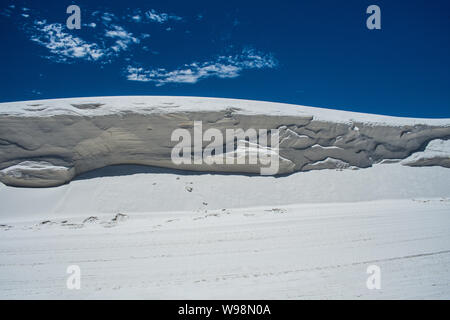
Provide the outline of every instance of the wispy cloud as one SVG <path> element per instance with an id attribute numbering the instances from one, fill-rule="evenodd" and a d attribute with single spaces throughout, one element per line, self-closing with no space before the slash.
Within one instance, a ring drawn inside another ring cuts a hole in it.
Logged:
<path id="1" fill-rule="evenodd" d="M 108 25 L 112 22 L 114 21 L 118 21 L 119 20 L 113 13 L 107 12 L 102 12 L 97 10 L 97 11 L 92 12 L 91 16 L 95 18 L 99 19 L 100 22 L 103 22 L 103 24 Z"/>
<path id="2" fill-rule="evenodd" d="M 112 30 L 107 30 L 105 34 L 106 37 L 118 39 L 115 41 L 115 45 L 110 48 L 117 52 L 121 50 L 127 50 L 129 45 L 133 43 L 139 43 L 140 41 L 138 38 L 134 37 L 132 33 L 127 32 L 123 27 L 116 25 L 114 25 Z"/>
<path id="3" fill-rule="evenodd" d="M 110 22 L 114 19 L 116 18 L 114 14 L 107 12 L 105 12 L 101 17 L 101 19 L 105 22 Z"/>
<path id="4" fill-rule="evenodd" d="M 165 13 L 161 12 L 157 12 L 157 11 L 153 9 L 146 11 L 142 11 L 141 9 L 137 9 L 133 11 L 133 13 L 128 15 L 128 19 L 133 22 L 140 23 L 144 23 L 155 22 L 161 24 L 166 23 L 170 21 L 182 21 L 183 19 L 182 17 L 172 14 Z"/>
<path id="5" fill-rule="evenodd" d="M 80 38 L 72 35 L 63 31 L 65 27 L 59 23 L 48 24 L 44 21 L 36 21 L 34 24 L 34 29 L 36 32 L 32 35 L 31 40 L 47 48 L 54 56 L 50 57 L 53 60 L 57 62 L 67 62 L 69 58 L 77 58 L 92 61 L 100 60 L 105 54 L 105 50 L 100 48 L 96 43 L 88 43 Z"/>
<path id="6" fill-rule="evenodd" d="M 138 14 L 136 15 L 131 16 L 131 19 L 136 22 L 141 22 L 142 20 L 142 16 Z"/>
<path id="7" fill-rule="evenodd" d="M 172 70 L 155 66 L 151 68 L 132 61 L 133 54 L 123 57 L 123 51 L 131 52 L 136 45 L 142 43 L 140 50 L 147 51 L 153 54 L 159 54 L 153 48 L 149 48 L 145 39 L 150 37 L 150 34 L 139 32 L 133 33 L 126 30 L 130 28 L 141 29 L 131 22 L 156 23 L 166 30 L 171 31 L 173 25 L 166 22 L 175 21 L 180 21 L 184 19 L 172 14 L 157 12 L 153 9 L 145 12 L 139 9 L 127 11 L 131 14 L 120 17 L 108 12 L 96 11 L 89 15 L 91 21 L 85 20 L 83 25 L 89 32 L 71 32 L 64 23 L 49 23 L 45 20 L 36 17 L 34 11 L 19 7 L 15 9 L 11 7 L 6 10 L 15 10 L 14 14 L 23 20 L 23 28 L 33 42 L 46 48 L 48 52 L 44 57 L 58 63 L 73 63 L 81 60 L 105 64 L 121 58 L 128 66 L 125 71 L 126 78 L 131 81 L 151 82 L 158 86 L 173 83 L 196 83 L 201 80 L 209 78 L 236 78 L 245 70 L 253 69 L 274 68 L 278 65 L 273 55 L 260 52 L 253 49 L 246 49 L 233 55 L 222 55 L 203 61 L 195 61 Z M 127 29 L 122 26 L 123 22 L 128 22 Z M 24 14 L 31 15 L 27 18 L 19 17 Z M 203 19 L 200 14 L 196 19 Z"/>
<path id="8" fill-rule="evenodd" d="M 51 54 L 46 58 L 59 63 L 71 63 L 77 60 L 96 61 L 100 61 L 104 63 L 108 63 L 122 51 L 129 50 L 130 45 L 136 44 L 140 43 L 140 39 L 129 32 L 119 25 L 112 25 L 106 28 L 104 32 L 105 38 L 98 43 L 85 41 L 81 38 L 74 35 L 66 30 L 66 26 L 58 23 L 47 24 L 46 20 L 36 20 L 29 31 L 31 35 L 31 40 L 43 46 L 49 50 Z M 90 27 L 97 26 L 91 22 Z M 143 38 L 147 37 L 147 34 L 141 37 Z M 104 39 L 111 39 L 109 42 Z"/>
<path id="9" fill-rule="evenodd" d="M 147 18 L 153 21 L 160 23 L 164 23 L 170 21 L 168 20 L 180 21 L 183 19 L 182 18 L 178 16 L 165 13 L 158 13 L 153 9 L 151 10 L 146 12 L 145 14 Z"/>
<path id="10" fill-rule="evenodd" d="M 240 75 L 241 72 L 246 69 L 252 69 L 273 68 L 277 66 L 277 62 L 271 54 L 264 54 L 250 49 L 246 49 L 240 54 L 232 56 L 220 56 L 215 60 L 201 63 L 195 62 L 185 65 L 178 69 L 170 71 L 163 68 L 153 69 L 146 69 L 129 65 L 126 70 L 127 79 L 131 81 L 154 82 L 158 86 L 170 83 L 195 83 L 202 79 L 211 77 L 226 78 L 234 78 Z"/>
<path id="11" fill-rule="evenodd" d="M 13 13 L 14 8 L 15 10 L 15 5 L 11 5 L 6 8 L 5 8 L 0 11 L 0 15 L 10 18 Z"/>

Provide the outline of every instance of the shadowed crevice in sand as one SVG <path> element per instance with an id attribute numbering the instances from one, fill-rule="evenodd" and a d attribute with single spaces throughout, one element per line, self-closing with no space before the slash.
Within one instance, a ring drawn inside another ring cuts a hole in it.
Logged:
<path id="1" fill-rule="evenodd" d="M 170 174 L 182 176 L 214 175 L 229 176 L 246 176 L 251 177 L 256 176 L 260 176 L 259 174 L 243 173 L 212 172 L 200 172 L 159 167 L 152 166 L 138 165 L 112 165 L 97 169 L 86 172 L 74 177 L 73 181 L 82 180 L 86 180 L 103 177 L 108 177 L 127 176 L 137 174 Z M 284 175 L 279 175 L 277 177 L 286 176 Z"/>

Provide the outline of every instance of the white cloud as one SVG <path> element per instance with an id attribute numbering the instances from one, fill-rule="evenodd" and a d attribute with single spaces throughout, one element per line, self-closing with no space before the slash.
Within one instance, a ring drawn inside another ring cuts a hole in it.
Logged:
<path id="1" fill-rule="evenodd" d="M 132 14 L 128 14 L 127 17 L 130 21 L 138 23 L 145 23 L 154 22 L 162 24 L 171 21 L 181 21 L 184 19 L 183 18 L 176 15 L 165 13 L 158 13 L 156 10 L 152 9 L 148 11 L 144 12 L 140 9 L 137 9 L 133 10 Z"/>
<path id="2" fill-rule="evenodd" d="M 30 35 L 31 40 L 49 50 L 50 54 L 44 57 L 59 63 L 72 63 L 77 60 L 105 63 L 110 63 L 121 54 L 151 35 L 145 33 L 141 33 L 135 36 L 119 25 L 114 14 L 98 11 L 91 14 L 97 23 L 93 22 L 83 25 L 94 29 L 93 32 L 85 33 L 88 41 L 67 30 L 65 24 L 57 23 L 48 24 L 46 20 L 36 20 L 31 24 L 25 24 L 24 28 Z M 126 70 L 126 76 L 129 81 L 137 81 L 152 82 L 159 86 L 170 83 L 195 83 L 200 80 L 212 77 L 223 78 L 231 78 L 238 77 L 243 70 L 251 69 L 274 68 L 277 64 L 276 60 L 271 55 L 247 49 L 236 55 L 220 56 L 210 61 L 190 63 L 173 70 L 168 70 L 164 68 L 146 68 L 130 64 Z M 146 18 L 161 24 L 170 20 L 181 20 L 182 18 L 164 13 L 157 13 L 152 9 Z M 152 50 L 145 45 L 141 49 L 158 55 L 158 52 Z M 130 14 L 124 18 L 133 18 Z M 124 61 L 130 61 L 129 57 Z M 134 10 L 133 15 L 137 15 Z M 140 16 L 144 17 L 140 12 Z"/>
<path id="3" fill-rule="evenodd" d="M 101 18 L 105 24 L 106 24 L 112 21 L 117 19 L 115 15 L 111 13 L 107 12 L 104 12 L 101 16 Z"/>
<path id="4" fill-rule="evenodd" d="M 105 37 L 99 42 L 88 42 L 66 30 L 65 25 L 59 23 L 47 24 L 47 20 L 35 20 L 31 28 L 28 30 L 31 34 L 31 40 L 45 47 L 50 51 L 51 55 L 46 57 L 56 62 L 63 63 L 70 63 L 77 59 L 89 61 L 100 61 L 104 63 L 112 62 L 111 58 L 117 57 L 123 51 L 129 50 L 130 45 L 136 44 L 140 43 L 140 39 L 120 26 L 116 25 L 105 26 L 101 32 Z M 96 23 L 91 23 L 86 26 L 93 28 L 97 27 Z M 143 34 L 142 38 L 148 37 L 148 34 Z M 98 35 L 93 36 L 98 38 Z"/>
<path id="5" fill-rule="evenodd" d="M 105 35 L 106 37 L 115 38 L 117 39 L 114 46 L 111 47 L 115 52 L 119 52 L 121 50 L 127 50 L 129 45 L 133 43 L 138 43 L 141 41 L 140 40 L 134 37 L 132 33 L 127 32 L 124 28 L 120 27 L 121 26 L 114 25 L 112 30 L 110 30 L 106 31 Z"/>
<path id="6" fill-rule="evenodd" d="M 103 12 L 98 10 L 91 12 L 91 16 L 95 18 L 97 22 L 101 23 L 105 26 L 106 26 L 110 25 L 113 21 L 115 22 L 119 21 L 119 20 L 115 14 L 108 12 Z"/>
<path id="7" fill-rule="evenodd" d="M 107 30 L 105 34 L 105 36 L 113 38 L 119 38 L 123 39 L 136 41 L 136 38 L 132 37 L 132 33 L 127 32 L 124 28 L 116 25 L 114 25 L 113 28 L 113 30 Z"/>
<path id="8" fill-rule="evenodd" d="M 153 9 L 151 10 L 146 12 L 145 15 L 149 20 L 159 23 L 161 23 L 161 24 L 169 21 L 170 20 L 176 21 L 180 21 L 183 19 L 180 17 L 175 15 L 171 15 L 166 13 L 158 13 Z"/>
<path id="9" fill-rule="evenodd" d="M 136 22 L 141 22 L 142 18 L 140 15 L 135 15 L 130 18 Z"/>
<path id="10" fill-rule="evenodd" d="M 67 62 L 67 58 L 77 58 L 92 61 L 98 60 L 106 54 L 105 50 L 101 49 L 96 43 L 88 43 L 78 37 L 72 35 L 63 31 L 64 27 L 61 23 L 56 23 L 45 25 L 45 21 L 36 21 L 35 26 L 36 33 L 31 38 L 31 40 L 47 48 L 56 57 L 51 57 L 58 62 Z"/>
<path id="11" fill-rule="evenodd" d="M 211 77 L 228 78 L 233 78 L 239 76 L 244 69 L 252 69 L 273 68 L 277 66 L 277 62 L 272 55 L 262 54 L 253 50 L 246 49 L 240 54 L 232 56 L 220 56 L 214 61 L 200 63 L 196 62 L 186 65 L 181 68 L 171 71 L 161 68 L 149 70 L 139 67 L 128 66 L 126 71 L 128 80 L 133 81 L 154 82 L 159 86 L 169 83 L 195 83 L 200 80 Z"/>

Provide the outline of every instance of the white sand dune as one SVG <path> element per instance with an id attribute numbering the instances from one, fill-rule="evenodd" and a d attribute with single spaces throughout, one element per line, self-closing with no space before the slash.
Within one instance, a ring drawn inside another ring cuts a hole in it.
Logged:
<path id="1" fill-rule="evenodd" d="M 45 219 L 74 216 L 85 216 L 106 213 L 143 213 L 179 211 L 194 211 L 208 209 L 241 208 L 311 203 L 326 203 L 353 202 L 392 199 L 435 198 L 450 196 L 450 170 L 442 167 L 422 167 L 414 168 L 395 163 L 376 165 L 370 168 L 357 170 L 321 170 L 297 173 L 281 177 L 268 177 L 256 175 L 216 174 L 209 173 L 201 174 L 139 166 L 115 166 L 93 171 L 68 184 L 52 188 L 20 188 L 10 187 L 0 184 L 1 222 L 36 219 Z"/>
<path id="2" fill-rule="evenodd" d="M 268 174 L 285 174 L 302 171 L 351 167 L 366 168 L 387 159 L 404 159 L 419 151 L 432 141 L 450 138 L 450 119 L 419 119 L 382 116 L 295 105 L 257 101 L 192 97 L 131 96 L 127 97 L 107 97 L 77 98 L 0 103 L 0 181 L 8 186 L 27 187 L 49 187 L 61 185 L 88 171 L 111 165 L 135 164 L 203 172 L 258 173 L 267 168 L 264 163 L 246 161 L 246 148 L 237 147 L 248 140 L 252 155 L 256 155 L 258 150 L 265 150 L 277 164 Z M 201 155 L 205 161 L 177 163 L 172 160 L 172 152 L 180 141 L 172 134 L 181 128 L 191 137 L 198 135 L 197 130 L 203 137 L 210 128 L 216 131 L 214 138 L 200 139 L 198 151 L 192 141 L 182 141 L 195 151 L 195 156 Z M 232 165 L 219 162 L 206 163 L 207 159 L 232 159 L 235 155 L 245 162 Z M 415 162 L 414 165 L 439 165 L 448 166 L 448 157 L 442 160 Z M 274 147 L 266 132 L 277 131 Z M 214 148 L 214 158 L 204 154 L 206 147 Z M 230 136 L 230 132 L 240 131 L 242 135 Z M 278 151 L 268 153 L 268 146 Z M 220 139 L 215 137 L 218 131 Z"/>
<path id="3" fill-rule="evenodd" d="M 409 299 L 450 299 L 450 186 L 449 119 L 407 119 L 263 102 L 187 97 L 101 97 L 34 101 L 0 104 L 0 177 L 5 184 L 0 183 L 0 299 L 148 299 Z M 195 171 L 176 171 L 170 157 L 170 134 L 174 128 L 189 127 L 200 118 L 211 128 L 259 127 L 282 129 L 281 156 L 291 164 L 290 175 L 268 176 L 253 175 L 250 167 L 242 171 L 213 167 L 186 167 Z M 369 290 L 366 285 L 368 267 L 374 265 L 381 269 L 381 289 Z M 81 269 L 81 290 L 67 289 L 67 268 L 74 265 Z"/>
<path id="4" fill-rule="evenodd" d="M 407 167 L 395 163 L 377 165 L 371 168 L 359 170 L 324 170 L 298 173 L 280 178 L 271 177 L 205 174 L 201 175 L 137 167 L 106 168 L 56 188 L 35 189 L 0 186 L 0 298 L 15 299 L 57 298 L 72 299 L 132 298 L 177 299 L 208 298 L 269 299 L 354 298 L 369 299 L 394 298 L 450 298 L 450 170 L 442 167 Z M 366 288 L 367 268 L 370 264 L 380 266 L 382 274 L 382 290 L 370 290 Z M 78 264 L 82 272 L 80 291 L 66 289 L 66 267 Z"/>

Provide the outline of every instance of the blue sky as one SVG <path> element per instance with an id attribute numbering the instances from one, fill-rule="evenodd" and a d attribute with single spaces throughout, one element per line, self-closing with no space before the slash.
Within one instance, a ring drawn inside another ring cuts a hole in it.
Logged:
<path id="1" fill-rule="evenodd" d="M 285 1 L 76 1 L 3 1 L 0 8 L 1 49 L 0 102 L 23 100 L 91 96 L 128 95 L 179 95 L 236 98 L 273 101 L 389 115 L 419 117 L 450 117 L 450 1 L 366 1 L 362 0 L 330 1 L 321 0 Z M 69 31 L 66 26 L 66 8 L 73 3 L 80 6 L 82 29 Z M 381 9 L 381 30 L 367 30 L 366 25 L 366 7 L 376 3 Z"/>

